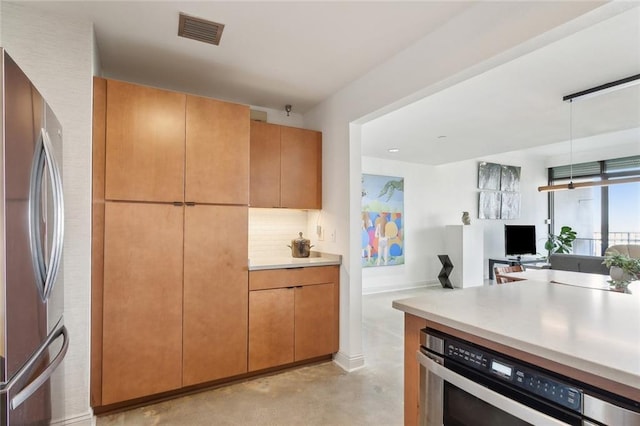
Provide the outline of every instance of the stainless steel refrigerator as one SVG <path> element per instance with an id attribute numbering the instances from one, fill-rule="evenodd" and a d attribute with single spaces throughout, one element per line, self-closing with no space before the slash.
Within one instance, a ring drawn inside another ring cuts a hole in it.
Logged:
<path id="1" fill-rule="evenodd" d="M 50 378 L 65 356 L 69 341 L 63 321 L 63 279 L 61 270 L 64 229 L 64 212 L 61 169 L 62 129 L 52 110 L 31 82 L 4 49 L 0 48 L 1 66 L 0 98 L 2 99 L 0 169 L 0 333 L 0 425 L 41 425 L 50 423 L 52 390 Z"/>

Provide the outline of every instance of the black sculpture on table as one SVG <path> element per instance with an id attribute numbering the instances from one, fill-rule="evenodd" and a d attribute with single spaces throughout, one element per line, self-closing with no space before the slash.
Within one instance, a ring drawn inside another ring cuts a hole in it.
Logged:
<path id="1" fill-rule="evenodd" d="M 453 286 L 449 279 L 449 276 L 453 268 L 453 265 L 450 260 L 448 255 L 437 255 L 443 267 L 439 273 L 438 278 L 443 288 L 453 288 Z"/>

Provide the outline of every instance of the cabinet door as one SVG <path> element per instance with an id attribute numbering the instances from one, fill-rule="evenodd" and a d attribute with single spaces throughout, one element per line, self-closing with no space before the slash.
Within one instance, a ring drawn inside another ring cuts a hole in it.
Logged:
<path id="1" fill-rule="evenodd" d="M 280 126 L 251 120 L 250 155 L 250 205 L 253 207 L 280 207 Z"/>
<path id="2" fill-rule="evenodd" d="M 106 167 L 105 198 L 111 200 L 160 201 L 183 201 L 184 189 L 185 94 L 176 93 L 112 80 L 107 81 L 106 138 Z"/>
<path id="3" fill-rule="evenodd" d="M 182 285 L 183 251 L 182 246 L 183 208 L 167 204 L 106 202 L 105 210 L 103 317 L 103 347 L 102 404 L 106 405 L 180 388 L 182 383 Z"/>
<path id="4" fill-rule="evenodd" d="M 285 208 L 320 209 L 322 200 L 322 140 L 320 132 L 303 129 L 281 126 L 281 191 L 280 206 Z"/>
<path id="5" fill-rule="evenodd" d="M 249 372 L 285 364 L 293 362 L 294 358 L 294 288 L 283 288 L 269 290 L 251 291 L 249 295 Z"/>
<path id="6" fill-rule="evenodd" d="M 245 373 L 247 368 L 248 285 L 247 234 L 247 207 L 231 206 L 209 206 L 198 205 L 185 207 L 184 278 L 184 322 L 183 385 L 187 386 Z"/>
<path id="7" fill-rule="evenodd" d="M 248 106 L 224 102 L 203 97 L 187 96 L 186 113 L 186 168 L 185 201 L 204 203 L 248 205 L 249 200 L 249 157 L 250 113 Z"/>
<path id="8" fill-rule="evenodd" d="M 338 348 L 338 336 L 336 328 L 337 320 L 337 295 L 335 291 L 336 284 L 326 284 L 296 287 L 295 292 L 295 360 L 298 361 L 337 352 Z"/>

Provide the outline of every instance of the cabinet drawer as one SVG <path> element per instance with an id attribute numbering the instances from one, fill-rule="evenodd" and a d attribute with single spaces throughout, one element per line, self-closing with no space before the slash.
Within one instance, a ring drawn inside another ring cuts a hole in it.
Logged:
<path id="1" fill-rule="evenodd" d="M 332 283 L 338 282 L 339 276 L 339 266 L 323 266 L 321 267 L 291 268 L 255 271 L 251 271 L 249 275 L 249 286 L 250 290 L 260 290 L 274 288 L 278 288 L 319 284 Z"/>

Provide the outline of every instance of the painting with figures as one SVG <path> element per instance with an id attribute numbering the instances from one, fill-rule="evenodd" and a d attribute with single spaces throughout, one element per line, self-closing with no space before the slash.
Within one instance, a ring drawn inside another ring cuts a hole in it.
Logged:
<path id="1" fill-rule="evenodd" d="M 404 179 L 400 177 L 394 177 L 366 174 L 362 174 L 362 214 L 361 218 L 362 248 L 362 267 L 388 266 L 404 264 L 403 223 Z"/>

